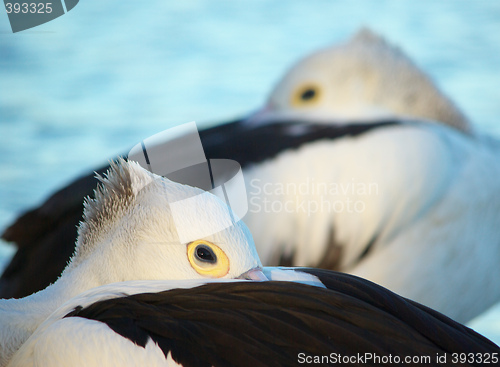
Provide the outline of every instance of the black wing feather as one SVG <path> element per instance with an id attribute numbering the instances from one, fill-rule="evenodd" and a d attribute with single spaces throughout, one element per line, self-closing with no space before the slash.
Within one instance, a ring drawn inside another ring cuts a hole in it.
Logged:
<path id="1" fill-rule="evenodd" d="M 119 335 L 143 346 L 145 336 L 157 343 L 166 356 L 171 351 L 173 359 L 185 366 L 297 366 L 299 352 L 311 356 L 328 356 L 332 353 L 344 356 L 371 353 L 381 356 L 431 356 L 436 366 L 435 356 L 447 354 L 450 363 L 452 353 L 499 353 L 500 349 L 486 338 L 439 314 L 395 294 L 370 282 L 349 275 L 319 270 L 320 277 L 328 283 L 328 289 L 288 282 L 214 283 L 191 289 L 178 289 L 157 293 L 141 294 L 99 302 L 75 311 L 67 316 L 87 318 L 105 323 Z M 317 270 L 305 270 L 316 275 Z M 366 360 L 368 366 L 377 364 Z"/>

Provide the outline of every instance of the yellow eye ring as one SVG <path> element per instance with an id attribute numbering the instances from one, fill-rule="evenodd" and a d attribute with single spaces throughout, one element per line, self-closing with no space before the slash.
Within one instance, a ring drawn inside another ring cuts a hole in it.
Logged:
<path id="1" fill-rule="evenodd" d="M 203 276 L 214 278 L 219 278 L 225 276 L 229 271 L 229 260 L 226 254 L 217 246 L 209 241 L 201 240 L 191 242 L 187 246 L 187 256 L 190 264 L 196 272 Z"/>
<path id="2" fill-rule="evenodd" d="M 314 104 L 318 102 L 321 96 L 321 88 L 317 85 L 312 83 L 303 85 L 296 89 L 292 96 L 291 104 L 294 106 L 306 106 Z"/>

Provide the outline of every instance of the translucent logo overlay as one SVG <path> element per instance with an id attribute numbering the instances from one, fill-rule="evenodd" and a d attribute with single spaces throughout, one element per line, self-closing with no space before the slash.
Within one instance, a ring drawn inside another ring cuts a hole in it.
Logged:
<path id="1" fill-rule="evenodd" d="M 201 238 L 214 234 L 234 225 L 238 221 L 248 212 L 248 206 L 247 195 L 242 170 L 238 162 L 227 159 L 211 159 L 207 161 L 195 121 L 169 129 L 154 135 L 140 142 L 131 149 L 128 155 L 128 160 L 136 161 L 144 168 L 158 175 L 179 183 L 197 187 L 205 191 L 198 195 L 180 200 L 174 197 L 168 199 L 174 222 L 182 223 L 181 213 L 185 213 L 186 206 L 192 208 L 191 212 L 195 213 L 199 203 L 210 200 L 210 194 L 215 195 L 227 205 L 228 210 L 224 218 L 219 218 L 215 227 L 198 226 L 208 233 L 198 233 L 197 237 Z M 180 242 L 188 242 L 193 234 L 192 229 L 182 231 L 183 226 L 176 226 Z"/>

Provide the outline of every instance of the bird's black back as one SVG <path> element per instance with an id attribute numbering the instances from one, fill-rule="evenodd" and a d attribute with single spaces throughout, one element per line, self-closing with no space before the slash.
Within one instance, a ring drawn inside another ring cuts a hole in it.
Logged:
<path id="1" fill-rule="evenodd" d="M 466 327 L 417 303 L 409 301 L 371 282 L 347 274 L 311 269 L 303 270 L 316 275 L 326 284 L 328 289 L 290 282 L 260 282 L 214 283 L 191 289 L 178 289 L 157 293 L 140 294 L 99 302 L 84 308 L 79 307 L 65 317 L 81 317 L 105 323 L 118 334 L 143 348 L 150 338 L 160 347 L 166 356 L 170 352 L 175 360 L 185 366 L 293 366 L 316 356 L 324 359 L 322 365 L 335 365 L 339 358 L 356 356 L 356 364 L 371 366 L 381 365 L 375 358 L 392 357 L 392 365 L 408 356 L 413 357 L 419 356 L 430 357 L 431 365 L 453 365 L 453 353 L 472 353 L 485 355 L 500 352 L 498 346 Z M 436 356 L 445 356 L 447 364 L 438 364 Z"/>

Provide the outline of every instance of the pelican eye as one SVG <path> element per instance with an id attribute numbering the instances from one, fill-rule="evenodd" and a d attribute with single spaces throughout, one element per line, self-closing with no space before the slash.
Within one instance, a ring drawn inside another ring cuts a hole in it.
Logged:
<path id="1" fill-rule="evenodd" d="M 307 106 L 312 104 L 318 102 L 321 96 L 321 90 L 319 86 L 314 84 L 307 84 L 298 87 L 295 91 L 292 96 L 292 100 L 291 102 L 293 106 Z"/>
<path id="2" fill-rule="evenodd" d="M 212 264 L 216 263 L 217 262 L 217 258 L 213 251 L 207 245 L 201 244 L 196 247 L 195 252 L 195 256 L 199 261 L 206 262 Z"/>
<path id="3" fill-rule="evenodd" d="M 216 245 L 206 240 L 199 240 L 191 242 L 187 246 L 187 254 L 189 262 L 193 269 L 200 275 L 208 277 L 217 278 L 225 276 L 229 270 L 229 259 L 222 249 Z"/>
<path id="4" fill-rule="evenodd" d="M 302 93 L 300 97 L 303 101 L 306 101 L 314 98 L 316 94 L 316 90 L 312 88 L 309 88 L 302 92 Z"/>

